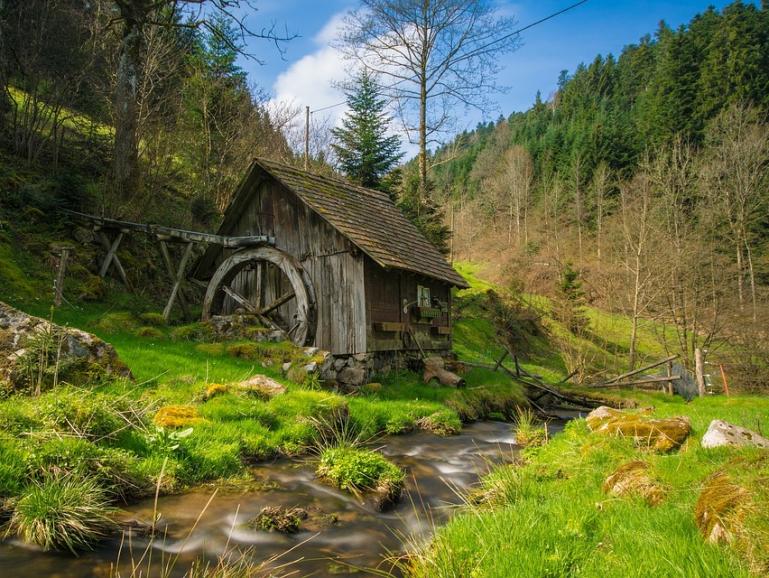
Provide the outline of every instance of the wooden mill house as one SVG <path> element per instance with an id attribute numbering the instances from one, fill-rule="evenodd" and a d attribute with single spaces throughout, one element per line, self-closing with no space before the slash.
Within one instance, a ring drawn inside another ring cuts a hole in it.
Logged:
<path id="1" fill-rule="evenodd" d="M 218 235 L 233 238 L 260 236 L 274 238 L 274 242 L 240 249 L 210 244 L 192 274 L 207 285 L 202 317 L 241 311 L 257 315 L 267 323 L 280 326 L 295 343 L 317 346 L 339 358 L 354 357 L 380 371 L 401 354 L 418 355 L 446 352 L 451 349 L 451 287 L 467 287 L 463 278 L 450 266 L 438 250 L 409 222 L 385 193 L 352 185 L 339 179 L 317 175 L 261 158 L 252 163 L 225 213 Z"/>

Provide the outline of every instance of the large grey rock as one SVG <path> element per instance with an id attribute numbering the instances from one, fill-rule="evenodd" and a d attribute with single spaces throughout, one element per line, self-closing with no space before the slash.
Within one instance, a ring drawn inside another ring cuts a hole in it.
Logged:
<path id="1" fill-rule="evenodd" d="M 747 446 L 769 449 L 769 440 L 756 432 L 721 420 L 713 420 L 710 424 L 701 441 L 702 448 L 710 448 L 726 446 L 740 447 Z"/>
<path id="2" fill-rule="evenodd" d="M 273 379 L 264 375 L 258 374 L 238 384 L 237 387 L 243 391 L 265 399 L 269 399 L 278 395 L 283 395 L 286 391 L 286 387 L 280 383 Z"/>
<path id="3" fill-rule="evenodd" d="M 44 319 L 27 314 L 0 301 L 0 381 L 5 383 L 16 389 L 30 386 L 30 364 L 34 365 L 34 373 L 41 369 L 50 377 L 58 370 L 58 381 L 65 381 L 80 372 L 93 376 L 95 369 L 109 374 L 131 377 L 130 369 L 121 361 L 112 345 L 89 333 L 77 329 L 56 325 Z"/>
<path id="4" fill-rule="evenodd" d="M 337 373 L 337 380 L 343 384 L 357 386 L 362 385 L 366 379 L 366 371 L 362 368 L 346 367 Z"/>

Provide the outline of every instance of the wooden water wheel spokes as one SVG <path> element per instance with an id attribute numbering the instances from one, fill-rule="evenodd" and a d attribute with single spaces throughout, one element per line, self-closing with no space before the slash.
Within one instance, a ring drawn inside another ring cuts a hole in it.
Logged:
<path id="1" fill-rule="evenodd" d="M 291 255 L 270 246 L 261 246 L 237 251 L 221 263 L 209 282 L 203 304 L 203 320 L 208 320 L 213 314 L 222 313 L 226 297 L 246 313 L 256 316 L 271 327 L 283 330 L 293 342 L 299 345 L 307 345 L 313 341 L 315 330 L 315 296 L 311 281 L 299 262 Z M 275 267 L 287 280 L 290 288 L 263 304 L 263 273 L 269 267 Z M 241 273 L 254 279 L 252 291 L 247 292 L 235 287 L 235 281 Z M 290 303 L 293 305 L 289 319 L 278 315 L 279 310 Z"/>

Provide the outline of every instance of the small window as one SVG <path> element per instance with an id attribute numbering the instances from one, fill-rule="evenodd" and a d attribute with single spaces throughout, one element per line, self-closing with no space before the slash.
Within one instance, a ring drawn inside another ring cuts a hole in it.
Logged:
<path id="1" fill-rule="evenodd" d="M 419 307 L 431 307 L 431 297 L 429 288 L 419 285 L 417 287 L 417 303 Z"/>

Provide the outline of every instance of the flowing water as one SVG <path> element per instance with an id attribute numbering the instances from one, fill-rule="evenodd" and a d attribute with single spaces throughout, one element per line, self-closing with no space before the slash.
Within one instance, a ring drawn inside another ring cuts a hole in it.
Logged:
<path id="1" fill-rule="evenodd" d="M 428 537 L 435 526 L 445 522 L 465 491 L 493 464 L 513 460 L 518 451 L 510 424 L 484 421 L 466 427 L 459 436 L 439 437 L 424 432 L 386 438 L 378 448 L 408 473 L 407 489 L 397 507 L 385 513 L 377 512 L 370 503 L 324 485 L 314 478 L 312 460 L 283 460 L 254 467 L 252 471 L 260 490 L 230 494 L 220 490 L 206 508 L 214 489 L 161 498 L 158 503 L 159 523 L 164 535 L 148 544 L 147 538 L 132 535 L 130 555 L 128 544 L 115 540 L 101 545 L 97 551 L 86 553 L 77 558 L 63 554 L 44 553 L 15 541 L 0 543 L 0 576 L 81 578 L 110 576 L 110 567 L 119 559 L 122 576 L 130 575 L 130 559 L 138 560 L 147 552 L 142 565 L 146 569 L 148 556 L 152 556 L 153 575 L 160 575 L 159 566 L 176 558 L 173 575 L 183 575 L 193 559 L 203 557 L 214 561 L 224 552 L 247 552 L 256 562 L 276 557 L 271 566 L 287 565 L 282 571 L 297 576 L 326 576 L 338 574 L 373 577 L 375 568 L 390 571 L 392 566 L 384 561 L 387 553 L 402 553 L 405 538 Z M 249 529 L 245 524 L 266 506 L 302 507 L 310 513 L 306 530 L 290 535 Z M 146 500 L 129 508 L 130 515 L 139 521 L 151 522 L 154 503 Z M 560 428 L 560 424 L 550 424 L 551 433 Z M 200 517 L 193 533 L 189 531 Z"/>

